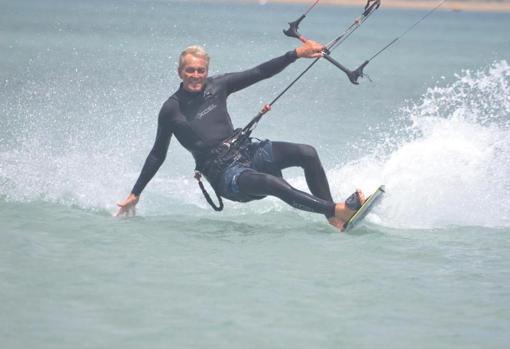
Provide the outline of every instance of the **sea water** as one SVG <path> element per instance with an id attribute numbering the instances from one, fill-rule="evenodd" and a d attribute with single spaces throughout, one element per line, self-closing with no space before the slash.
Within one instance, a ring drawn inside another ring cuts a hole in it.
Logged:
<path id="1" fill-rule="evenodd" d="M 356 87 L 333 65 L 322 60 L 274 105 L 254 133 L 255 137 L 312 144 L 317 148 L 330 180 L 333 196 L 340 202 L 358 186 L 368 193 L 385 183 L 388 194 L 359 229 L 346 235 L 334 231 L 321 216 L 295 210 L 273 197 L 249 204 L 226 202 L 222 214 L 210 210 L 192 176 L 193 159 L 173 138 L 165 163 L 142 195 L 136 218 L 115 219 L 116 203 L 128 195 L 153 144 L 160 105 L 178 88 L 177 63 L 179 51 L 191 44 L 202 44 L 211 54 L 210 75 L 247 69 L 296 47 L 298 42 L 284 36 L 280 30 L 306 10 L 306 5 L 285 5 L 268 2 L 134 1 L 12 1 L 2 0 L 0 10 L 0 348 L 409 348 L 507 348 L 510 344 L 510 71 L 510 14 L 437 11 L 366 67 L 369 78 Z M 384 5 L 332 56 L 353 69 L 424 16 L 425 11 L 384 9 Z M 280 92 L 311 62 L 301 59 L 276 76 L 229 97 L 229 110 L 236 126 L 241 127 Z M 358 8 L 319 6 L 301 23 L 302 34 L 325 43 L 342 33 L 362 11 Z M 294 186 L 307 190 L 301 169 L 290 169 L 283 174 Z"/>

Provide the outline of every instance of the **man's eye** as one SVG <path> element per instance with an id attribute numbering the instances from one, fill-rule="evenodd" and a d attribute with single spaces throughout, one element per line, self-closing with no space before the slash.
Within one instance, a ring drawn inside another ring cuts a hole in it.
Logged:
<path id="1" fill-rule="evenodd" d="M 196 72 L 200 74 L 203 74 L 207 71 L 203 68 L 187 68 L 184 70 L 188 73 L 192 73 Z"/>

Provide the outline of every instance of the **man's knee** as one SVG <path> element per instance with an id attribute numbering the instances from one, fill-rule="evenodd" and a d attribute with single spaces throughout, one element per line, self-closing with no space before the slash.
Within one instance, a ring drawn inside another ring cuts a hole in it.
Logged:
<path id="1" fill-rule="evenodd" d="M 240 175 L 238 181 L 241 191 L 257 195 L 275 195 L 283 191 L 289 190 L 290 186 L 286 181 L 279 177 L 269 174 L 261 172 L 247 171 Z"/>
<path id="2" fill-rule="evenodd" d="M 262 172 L 254 171 L 247 171 L 239 176 L 238 182 L 242 185 L 246 186 L 264 188 L 271 187 L 279 183 L 280 178 L 273 175 Z"/>
<path id="3" fill-rule="evenodd" d="M 301 144 L 300 147 L 300 154 L 303 160 L 307 163 L 315 163 L 320 162 L 319 157 L 317 150 L 313 146 L 305 144 Z"/>
<path id="4" fill-rule="evenodd" d="M 281 178 L 273 175 L 265 173 L 257 172 L 258 173 L 254 173 L 260 186 L 264 187 L 266 189 L 272 189 L 281 188 L 279 189 L 285 188 L 285 189 L 289 186 L 287 182 Z"/>

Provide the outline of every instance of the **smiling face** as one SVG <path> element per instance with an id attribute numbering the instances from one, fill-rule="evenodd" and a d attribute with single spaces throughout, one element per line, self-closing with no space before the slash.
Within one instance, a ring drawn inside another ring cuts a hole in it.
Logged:
<path id="1" fill-rule="evenodd" d="M 205 82 L 207 78 L 208 74 L 208 61 L 204 58 L 195 56 L 189 53 L 182 57 L 181 65 L 178 70 L 179 75 L 183 82 L 183 87 L 186 91 L 191 92 L 199 92 L 203 90 L 205 86 Z"/>

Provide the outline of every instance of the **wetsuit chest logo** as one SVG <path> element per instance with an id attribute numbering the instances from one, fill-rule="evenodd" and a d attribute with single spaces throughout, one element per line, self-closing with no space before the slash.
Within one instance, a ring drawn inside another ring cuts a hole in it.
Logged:
<path id="1" fill-rule="evenodd" d="M 197 114 L 197 119 L 201 119 L 206 116 L 206 115 L 212 111 L 217 108 L 217 105 L 213 103 L 209 105 L 205 108 L 205 109 L 198 113 Z"/>

